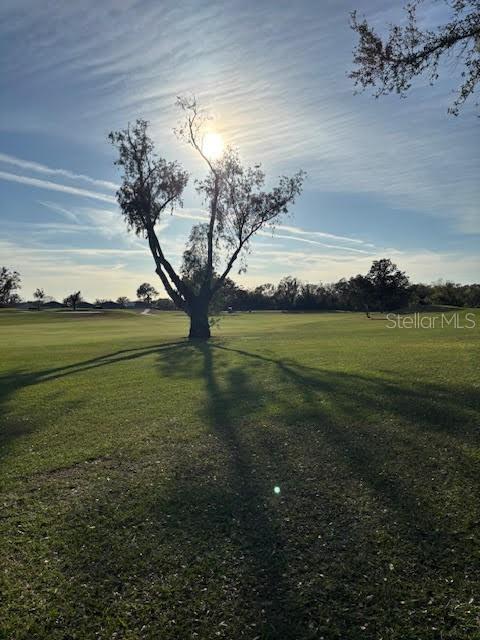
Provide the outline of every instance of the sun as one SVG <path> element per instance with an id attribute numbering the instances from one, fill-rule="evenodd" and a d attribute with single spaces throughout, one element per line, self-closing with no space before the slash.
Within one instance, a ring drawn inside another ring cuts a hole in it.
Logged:
<path id="1" fill-rule="evenodd" d="M 208 132 L 203 136 L 202 145 L 202 152 L 207 158 L 211 160 L 215 160 L 221 157 L 223 153 L 224 149 L 224 143 L 221 135 L 217 133 L 213 132 Z"/>

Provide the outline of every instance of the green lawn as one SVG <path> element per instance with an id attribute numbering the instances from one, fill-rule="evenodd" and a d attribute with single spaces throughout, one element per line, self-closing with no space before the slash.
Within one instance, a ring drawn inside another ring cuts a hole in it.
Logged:
<path id="1" fill-rule="evenodd" d="M 180 314 L 164 312 L 151 317 L 121 311 L 94 315 L 2 311 L 0 315 L 0 401 L 2 484 L 0 637 L 7 639 L 160 639 L 301 640 L 310 639 L 443 640 L 480 638 L 480 435 L 480 312 L 476 329 L 387 329 L 385 321 L 348 313 L 304 314 L 256 313 L 223 317 L 210 344 L 186 343 L 187 320 Z"/>

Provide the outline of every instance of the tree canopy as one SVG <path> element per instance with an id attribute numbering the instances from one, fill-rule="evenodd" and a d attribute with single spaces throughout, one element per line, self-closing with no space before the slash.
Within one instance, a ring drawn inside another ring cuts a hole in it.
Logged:
<path id="1" fill-rule="evenodd" d="M 353 63 L 358 66 L 350 74 L 356 85 L 363 90 L 369 87 L 375 88 L 375 97 L 394 92 L 404 96 L 410 88 L 415 77 L 426 74 L 432 84 L 438 79 L 441 59 L 448 57 L 455 62 L 451 66 L 459 75 L 459 85 L 456 97 L 449 109 L 450 113 L 458 115 L 460 108 L 473 93 L 480 79 L 480 0 L 443 0 L 450 11 L 450 18 L 434 29 L 420 28 L 417 12 L 419 7 L 425 4 L 425 0 L 414 0 L 405 6 L 406 20 L 404 25 L 391 25 L 387 37 L 381 38 L 366 19 L 359 20 L 355 11 L 351 15 L 351 26 L 358 36 L 358 43 L 354 51 Z"/>
<path id="2" fill-rule="evenodd" d="M 138 298 L 145 302 L 145 303 L 150 304 L 153 298 L 158 295 L 158 291 L 148 282 L 143 282 L 137 289 L 136 293 Z"/>
<path id="3" fill-rule="evenodd" d="M 0 269 L 0 304 L 11 304 L 18 301 L 19 297 L 16 291 L 20 289 L 20 285 L 21 281 L 20 274 L 16 271 L 7 267 L 3 266 Z"/>

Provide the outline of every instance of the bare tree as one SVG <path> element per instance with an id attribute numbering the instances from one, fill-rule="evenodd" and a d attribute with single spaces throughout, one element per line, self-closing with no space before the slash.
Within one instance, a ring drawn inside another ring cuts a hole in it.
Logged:
<path id="1" fill-rule="evenodd" d="M 77 306 L 82 300 L 81 292 L 77 291 L 64 298 L 63 302 L 67 307 L 71 307 L 73 311 L 76 311 Z"/>
<path id="2" fill-rule="evenodd" d="M 125 308 L 129 305 L 130 301 L 128 297 L 126 296 L 121 296 L 117 298 L 116 303 L 120 305 Z"/>
<path id="3" fill-rule="evenodd" d="M 43 288 L 37 288 L 33 294 L 33 297 L 37 300 L 38 310 L 40 310 L 42 304 L 44 304 L 46 297 L 46 295 Z"/>
<path id="4" fill-rule="evenodd" d="M 245 268 L 245 258 L 252 236 L 265 226 L 273 226 L 287 211 L 288 207 L 301 192 L 305 172 L 301 171 L 291 177 L 282 177 L 271 191 L 263 191 L 265 176 L 259 165 L 249 168 L 243 167 L 236 152 L 229 147 L 219 159 L 210 158 L 201 148 L 207 117 L 198 107 L 196 100 L 179 98 L 177 103 L 183 114 L 182 124 L 176 131 L 178 137 L 190 145 L 206 164 L 207 174 L 204 180 L 196 182 L 197 191 L 208 207 L 208 216 L 204 222 L 193 226 L 179 273 L 166 257 L 156 229 L 161 215 L 182 204 L 182 194 L 189 177 L 176 162 L 168 162 L 154 154 L 154 144 L 147 132 L 147 122 L 138 119 L 135 126 L 109 134 L 109 139 L 118 149 L 119 157 L 116 163 L 123 168 L 123 183 L 116 195 L 123 214 L 130 228 L 147 238 L 156 267 L 156 271 L 172 301 L 190 316 L 190 338 L 208 339 L 210 335 L 209 310 L 213 298 L 222 286 L 236 261 L 243 258 L 240 268 Z"/>
<path id="5" fill-rule="evenodd" d="M 406 22 L 404 26 L 395 25 L 391 26 L 387 37 L 383 39 L 379 36 L 366 20 L 358 21 L 356 11 L 351 15 L 351 27 L 360 37 L 352 59 L 358 67 L 349 75 L 362 90 L 372 86 L 376 88 L 375 97 L 393 92 L 404 96 L 410 88 L 414 78 L 423 74 L 427 74 L 432 85 L 438 78 L 440 60 L 449 56 L 456 61 L 455 68 L 459 70 L 461 80 L 457 96 L 448 112 L 458 116 L 460 108 L 473 93 L 480 78 L 480 0 L 443 0 L 451 11 L 450 20 L 434 29 L 420 29 L 416 10 L 425 0 L 413 0 L 405 6 Z"/>

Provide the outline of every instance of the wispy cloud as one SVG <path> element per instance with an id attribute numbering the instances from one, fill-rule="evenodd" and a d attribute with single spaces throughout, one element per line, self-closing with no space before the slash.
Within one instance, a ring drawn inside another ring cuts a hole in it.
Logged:
<path id="1" fill-rule="evenodd" d="M 66 224 L 39 222 L 32 225 L 33 229 L 53 233 L 70 233 L 75 234 L 87 232 L 102 236 L 107 239 L 120 238 L 129 245 L 143 247 L 144 245 L 134 233 L 127 233 L 127 226 L 119 211 L 95 207 L 76 206 L 68 209 L 50 201 L 40 203 L 49 209 L 66 217 L 72 224 Z M 158 232 L 164 230 L 170 225 L 170 219 L 166 218 L 157 225 Z"/>
<path id="2" fill-rule="evenodd" d="M 350 67 L 353 36 L 348 27 L 348 0 L 294 4 L 280 3 L 272 13 L 271 3 L 231 3 L 227 12 L 218 1 L 204 2 L 192 12 L 184 4 L 167 0 L 161 3 L 124 0 L 120 14 L 115 0 L 53 3 L 46 18 L 41 2 L 22 0 L 21 14 L 16 0 L 5 0 L 0 7 L 0 39 L 10 51 L 1 70 L 7 85 L 0 106 L 1 127 L 20 139 L 18 151 L 0 155 L 0 179 L 70 196 L 73 204 L 42 202 L 66 220 L 57 226 L 39 213 L 34 239 L 54 244 L 71 232 L 71 245 L 86 244 L 89 232 L 106 248 L 124 247 L 133 263 L 146 243 L 127 233 L 112 192 L 116 184 L 100 179 L 108 151 L 104 134 L 140 116 L 151 121 L 153 135 L 163 156 L 180 159 L 188 170 L 199 176 L 200 164 L 170 134 L 178 116 L 173 106 L 176 95 L 193 90 L 215 117 L 215 126 L 248 162 L 262 161 L 270 177 L 303 167 L 308 173 L 305 195 L 294 208 L 301 225 L 280 224 L 268 247 L 265 231 L 249 261 L 251 281 L 279 277 L 289 271 L 307 280 L 332 280 L 368 269 L 369 262 L 393 244 L 401 246 L 388 251 L 416 278 L 450 277 L 469 281 L 480 268 L 466 246 L 463 254 L 451 252 L 447 230 L 442 241 L 435 237 L 436 228 L 456 230 L 451 246 L 474 241 L 466 236 L 480 232 L 479 148 L 476 118 L 467 110 L 458 120 L 445 115 L 452 85 L 447 82 L 433 88 L 419 84 L 406 102 L 394 97 L 375 102 L 368 96 L 354 96 L 345 72 Z M 188 221 L 204 221 L 206 212 L 191 206 L 164 218 L 167 252 L 179 260 Z M 380 27 L 402 15 L 397 0 L 370 0 L 367 13 Z M 21 135 L 33 131 L 31 156 L 42 160 L 42 143 L 59 152 L 57 160 L 40 163 L 23 158 Z M 64 259 L 69 279 L 76 270 L 67 266 L 67 259 L 79 261 L 86 253 L 40 254 L 47 270 L 49 258 Z M 324 202 L 343 202 L 335 209 L 327 211 L 324 224 L 315 203 L 324 197 Z M 93 289 L 101 274 L 91 266 L 82 268 Z M 34 278 L 35 272 L 26 254 L 18 251 L 15 264 L 25 263 Z M 409 220 L 411 234 L 394 235 L 402 219 Z M 151 277 L 151 259 L 146 258 L 145 275 L 140 268 L 134 277 Z M 24 213 L 31 215 L 30 192 L 25 188 Z M 426 239 L 436 251 L 414 248 L 399 253 L 404 246 L 422 247 Z M 158 38 L 159 23 L 174 39 Z M 107 259 L 107 254 L 94 253 L 90 262 Z M 90 198 L 92 206 L 83 208 L 81 198 Z M 82 172 L 71 171 L 83 159 Z M 126 277 L 127 268 L 114 277 Z"/>
<path id="3" fill-rule="evenodd" d="M 22 287 L 20 294 L 27 300 L 39 285 L 49 294 L 60 300 L 71 291 L 80 289 L 87 299 L 93 300 L 97 297 L 110 297 L 115 298 L 121 295 L 126 295 L 133 298 L 140 282 L 149 280 L 153 281 L 151 262 L 145 254 L 140 251 L 119 249 L 105 250 L 94 250 L 90 248 L 55 250 L 50 248 L 28 247 L 12 242 L 0 241 L 0 252 L 6 264 L 21 264 Z M 128 257 L 128 265 L 123 264 Z"/>
<path id="4" fill-rule="evenodd" d="M 281 238 L 288 240 L 293 240 L 297 242 L 302 242 L 307 244 L 319 246 L 324 248 L 337 250 L 347 252 L 363 254 L 369 255 L 373 251 L 369 251 L 340 245 L 334 245 L 313 240 L 306 238 L 293 235 L 288 235 L 275 233 L 273 237 Z M 270 235 L 265 233 L 261 233 L 261 235 Z"/>
<path id="5" fill-rule="evenodd" d="M 112 203 L 116 202 L 115 197 L 100 193 L 84 189 L 66 185 L 54 182 L 6 172 L 0 170 L 0 179 L 48 190 L 61 192 L 83 197 L 95 199 L 106 202 Z"/>
<path id="6" fill-rule="evenodd" d="M 177 217 L 178 218 L 205 222 L 208 218 L 208 214 L 205 210 L 199 209 L 186 208 L 184 209 L 176 209 L 174 213 L 173 218 Z"/>
<path id="7" fill-rule="evenodd" d="M 337 235 L 330 233 L 318 231 L 310 230 L 306 230 L 301 228 L 297 226 L 279 225 L 276 229 L 294 234 L 306 235 L 315 237 L 319 237 L 327 239 L 351 243 L 365 244 L 364 241 L 359 239 Z"/>
<path id="8" fill-rule="evenodd" d="M 117 189 L 118 185 L 109 181 L 101 180 L 92 178 L 83 174 L 75 173 L 65 169 L 58 169 L 52 168 L 40 163 L 22 159 L 4 153 L 0 153 L 0 163 L 12 165 L 26 170 L 48 175 L 54 175 L 70 179 L 83 181 L 98 187 L 113 190 Z"/>
<path id="9" fill-rule="evenodd" d="M 476 255 L 453 252 L 437 252 L 424 250 L 399 252 L 395 255 L 378 252 L 372 255 L 351 255 L 321 251 L 313 252 L 292 251 L 285 248 L 278 248 L 258 252 L 252 255 L 246 274 L 237 276 L 238 281 L 245 286 L 254 286 L 267 281 L 277 281 L 281 277 L 288 274 L 298 277 L 305 282 L 334 282 L 341 278 L 347 278 L 358 273 L 367 273 L 372 261 L 390 255 L 401 262 L 401 266 L 414 282 L 432 282 L 448 274 L 448 278 L 460 282 L 473 282 L 472 274 L 478 273 L 480 266 L 480 258 Z"/>
<path id="10" fill-rule="evenodd" d="M 68 209 L 57 204 L 49 201 L 43 201 L 39 200 L 38 203 L 52 211 L 58 213 L 67 219 L 75 223 L 79 224 L 80 222 L 77 215 Z"/>
<path id="11" fill-rule="evenodd" d="M 60 248 L 60 249 L 48 247 L 49 248 L 29 248 L 28 252 L 31 254 L 58 255 L 87 256 L 113 256 L 136 255 L 149 256 L 147 249 L 123 249 L 119 248 L 111 249 L 75 248 Z"/>
<path id="12" fill-rule="evenodd" d="M 301 10 L 284 5 L 272 13 L 268 5 L 237 4 L 222 12 L 217 3 L 204 3 L 198 11 L 190 12 L 172 2 L 139 5 L 129 1 L 123 7 L 122 17 L 112 23 L 111 14 L 114 2 L 106 0 L 101 9 L 89 0 L 81 8 L 59 3 L 49 14 L 54 23 L 76 25 L 66 36 L 64 29 L 49 30 L 42 27 L 42 15 L 37 3 L 30 2 L 22 20 L 8 6 L 4 11 L 5 34 L 23 45 L 8 62 L 16 82 L 42 80 L 41 86 L 67 86 L 81 102 L 77 108 L 72 97 L 69 111 L 59 103 L 55 123 L 71 136 L 86 137 L 97 145 L 113 122 L 123 124 L 139 115 L 149 118 L 167 156 L 179 152 L 168 133 L 177 118 L 173 106 L 176 94 L 194 89 L 216 116 L 216 124 L 230 142 L 237 144 L 248 159 L 264 161 L 270 167 L 288 169 L 303 165 L 310 175 L 309 188 L 354 194 L 369 194 L 392 209 L 416 211 L 445 218 L 466 234 L 480 231 L 478 172 L 478 151 L 468 118 L 448 123 L 443 107 L 450 98 L 450 83 L 438 84 L 436 88 L 416 86 L 416 97 L 405 103 L 396 99 L 373 102 L 369 97 L 353 97 L 351 83 L 344 74 L 350 66 L 353 37 L 348 27 L 349 3 L 306 3 Z M 381 25 L 402 16 L 398 3 L 373 0 L 368 5 L 369 18 Z M 157 37 L 155 26 L 161 20 L 164 30 L 175 33 L 175 44 Z M 27 162 L 30 170 L 64 171 L 13 158 L 17 162 Z M 253 26 L 258 36 L 253 43 L 251 37 Z M 138 28 L 130 29 L 133 18 Z M 76 88 L 81 79 L 82 93 Z M 140 43 L 137 29 L 142 31 Z"/>

